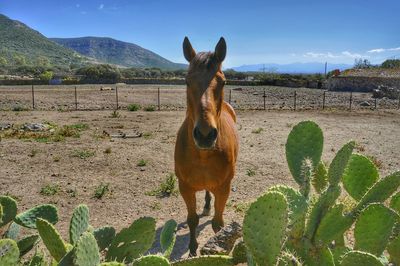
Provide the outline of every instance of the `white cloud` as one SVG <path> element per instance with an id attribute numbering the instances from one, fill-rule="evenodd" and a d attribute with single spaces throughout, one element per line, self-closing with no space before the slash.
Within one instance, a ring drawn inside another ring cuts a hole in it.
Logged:
<path id="1" fill-rule="evenodd" d="M 308 52 L 303 55 L 305 57 L 320 58 L 320 57 L 327 58 L 333 58 L 338 57 L 330 52 L 324 53 L 322 53 Z"/>
<path id="2" fill-rule="evenodd" d="M 400 47 L 397 47 L 393 48 L 378 48 L 367 51 L 369 53 L 380 53 L 390 51 L 400 51 Z"/>
<path id="3" fill-rule="evenodd" d="M 102 10 L 104 8 L 104 4 L 100 4 L 98 8 L 100 10 Z"/>
<path id="4" fill-rule="evenodd" d="M 356 53 L 352 53 L 348 51 L 343 51 L 341 54 L 346 57 L 354 58 L 369 57 L 367 56 L 363 56 L 360 54 Z"/>

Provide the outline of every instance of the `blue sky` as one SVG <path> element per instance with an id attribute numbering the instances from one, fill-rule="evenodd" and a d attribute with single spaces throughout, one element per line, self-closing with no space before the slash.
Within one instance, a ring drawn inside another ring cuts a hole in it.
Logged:
<path id="1" fill-rule="evenodd" d="M 261 0 L 186 1 L 170 0 L 86 0 L 67 1 L 57 0 L 0 0 L 0 13 L 21 21 L 49 37 L 105 36 L 137 44 L 153 51 L 174 62 L 185 62 L 181 46 L 184 36 L 189 36 L 193 46 L 197 51 L 213 49 L 220 36 L 224 36 L 228 46 L 228 52 L 224 67 L 231 67 L 245 64 L 309 62 L 353 63 L 355 58 L 363 57 L 374 63 L 378 63 L 387 58 L 394 56 L 400 57 L 400 0 L 328 0 L 277 0 L 273 1 Z"/>

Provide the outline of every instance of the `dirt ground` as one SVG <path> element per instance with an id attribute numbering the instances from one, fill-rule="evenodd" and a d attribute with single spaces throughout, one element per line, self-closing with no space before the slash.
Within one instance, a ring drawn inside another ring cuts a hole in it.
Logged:
<path id="1" fill-rule="evenodd" d="M 143 216 L 156 217 L 158 229 L 169 219 L 174 219 L 179 223 L 178 237 L 172 258 L 187 257 L 188 229 L 185 224 L 186 210 L 181 196 L 173 196 L 161 198 L 145 195 L 150 191 L 156 189 L 169 173 L 173 173 L 173 153 L 176 133 L 185 115 L 185 111 L 137 112 L 119 111 L 120 117 L 112 118 L 110 109 L 103 111 L 76 111 L 70 112 L 48 111 L 0 112 L 0 123 L 22 124 L 28 122 L 51 122 L 58 125 L 87 124 L 89 129 L 82 131 L 79 138 L 67 138 L 63 141 L 46 143 L 4 137 L 0 142 L 0 194 L 8 194 L 18 199 L 20 212 L 40 203 L 53 203 L 59 207 L 60 221 L 56 227 L 61 231 L 64 238 L 68 240 L 68 224 L 73 208 L 82 202 L 90 206 L 91 224 L 95 227 L 110 225 L 115 226 L 118 230 L 129 225 L 133 220 Z M 356 140 L 361 153 L 373 156 L 376 162 L 381 163 L 380 173 L 383 176 L 400 168 L 400 113 L 396 111 L 359 111 L 355 112 L 327 111 L 238 111 L 238 130 L 240 137 L 240 149 L 236 175 L 233 182 L 233 187 L 225 214 L 226 223 L 243 218 L 243 206 L 257 197 L 269 187 L 276 184 L 285 184 L 296 186 L 289 173 L 285 158 L 284 145 L 291 127 L 302 120 L 315 120 L 324 131 L 325 142 L 323 160 L 330 161 L 337 150 L 350 139 Z M 210 222 L 211 217 L 201 217 L 200 226 L 201 231 L 199 237 L 200 247 L 213 234 Z M 112 134 L 142 132 L 143 137 L 124 139 L 103 137 L 103 131 Z M 101 200 L 93 197 L 95 190 L 101 183 L 109 183 L 110 190 Z M 45 196 L 40 193 L 43 186 L 57 184 L 61 190 L 53 196 Z M 73 156 L 76 152 L 84 150 L 94 152 L 93 156 L 85 159 Z M 198 212 L 202 210 L 204 193 L 198 193 Z M 147 160 L 147 165 L 143 167 L 136 166 L 141 159 Z"/>

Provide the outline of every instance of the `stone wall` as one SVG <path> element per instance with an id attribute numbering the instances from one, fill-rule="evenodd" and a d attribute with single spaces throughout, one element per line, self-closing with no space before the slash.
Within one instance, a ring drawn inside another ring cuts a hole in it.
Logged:
<path id="1" fill-rule="evenodd" d="M 378 85 L 383 85 L 389 87 L 400 89 L 400 78 L 376 77 L 363 77 L 341 76 L 336 77 L 332 77 L 328 79 L 325 85 L 325 88 L 331 91 L 343 91 L 366 92 L 371 92 L 375 89 L 378 89 Z"/>

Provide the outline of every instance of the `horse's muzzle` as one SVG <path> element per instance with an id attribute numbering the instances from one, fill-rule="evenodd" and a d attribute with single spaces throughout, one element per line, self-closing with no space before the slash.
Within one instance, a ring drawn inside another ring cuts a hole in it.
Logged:
<path id="1" fill-rule="evenodd" d="M 193 131 L 193 136 L 196 146 L 201 149 L 212 149 L 215 145 L 217 138 L 218 134 L 218 130 L 215 128 L 211 128 L 211 130 L 205 135 L 201 132 L 197 126 L 196 126 Z"/>

